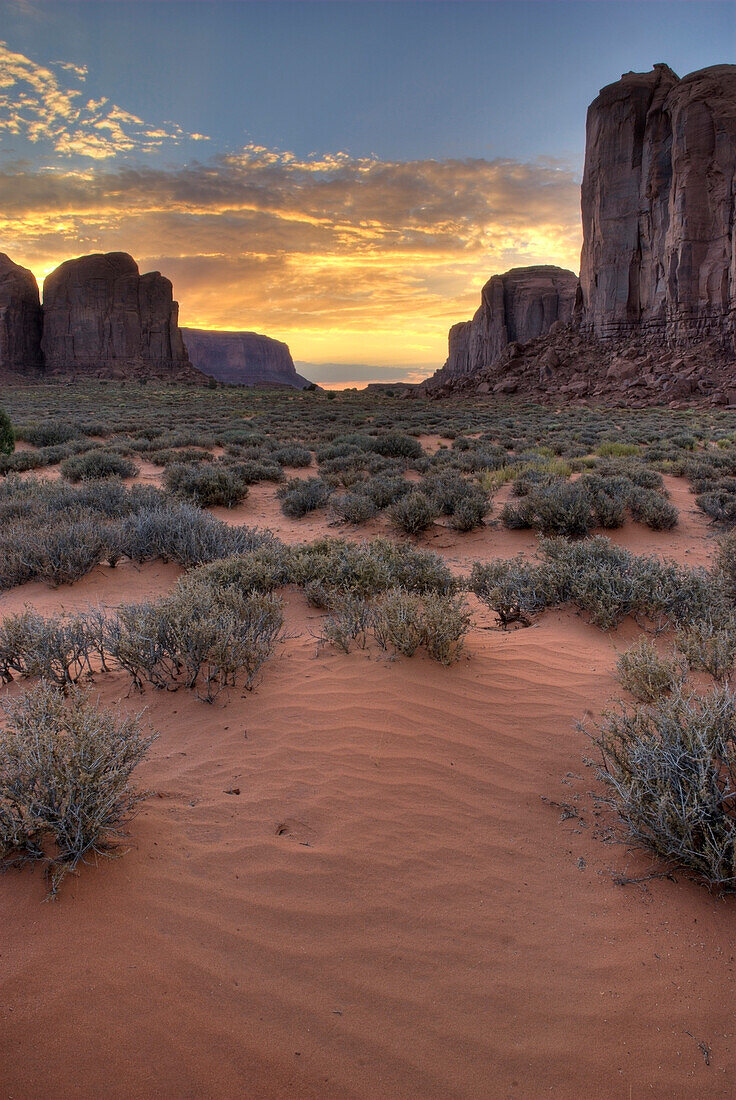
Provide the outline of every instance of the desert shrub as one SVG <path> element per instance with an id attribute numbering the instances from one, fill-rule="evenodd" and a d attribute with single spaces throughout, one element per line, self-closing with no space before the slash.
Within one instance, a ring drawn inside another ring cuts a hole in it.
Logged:
<path id="1" fill-rule="evenodd" d="M 528 626 L 534 615 L 557 601 L 557 589 L 552 580 L 550 571 L 544 567 L 525 560 L 519 555 L 516 559 L 474 563 L 469 583 L 470 590 L 495 613 L 501 626 L 506 626 L 519 622 Z"/>
<path id="2" fill-rule="evenodd" d="M 255 592 L 244 593 L 234 587 L 220 589 L 200 580 L 200 584 L 181 587 L 166 599 L 121 606 L 108 623 L 105 647 L 114 661 L 130 675 L 134 686 L 140 689 L 145 681 L 160 689 L 175 690 L 180 686 L 195 689 L 200 699 L 211 703 L 222 689 L 236 686 L 242 673 L 245 689 L 250 689 L 263 664 L 271 655 L 283 624 L 282 602 L 273 593 Z"/>
<path id="3" fill-rule="evenodd" d="M 310 478 L 308 479 L 292 479 L 278 492 L 281 502 L 281 511 L 290 518 L 299 518 L 327 503 L 330 495 L 330 488 L 326 482 L 320 478 Z"/>
<path id="4" fill-rule="evenodd" d="M 652 702 L 662 695 L 675 689 L 682 681 L 684 673 L 683 662 L 676 657 L 662 657 L 650 640 L 643 636 L 639 640 L 620 655 L 617 662 L 617 676 L 621 685 L 637 699 L 643 702 Z"/>
<path id="5" fill-rule="evenodd" d="M 248 458 L 226 459 L 228 469 L 247 485 L 253 484 L 264 481 L 279 483 L 285 481 L 285 475 L 281 466 L 268 460 L 264 460 Z"/>
<path id="6" fill-rule="evenodd" d="M 358 545 L 337 539 L 321 539 L 313 543 L 299 546 L 292 550 L 292 581 L 312 592 L 318 600 L 321 593 L 337 590 L 347 591 L 366 596 L 374 595 L 393 587 L 402 587 L 415 592 L 450 592 L 455 590 L 456 582 L 443 559 L 431 551 L 414 547 L 399 546 L 387 539 L 377 539 Z"/>
<path id="7" fill-rule="evenodd" d="M 350 492 L 340 496 L 332 496 L 330 503 L 335 515 L 345 522 L 358 525 L 368 521 L 376 515 L 378 510 L 372 499 L 362 492 Z"/>
<path id="8" fill-rule="evenodd" d="M 35 424 L 24 426 L 20 435 L 26 442 L 38 447 L 44 447 L 64 443 L 76 437 L 80 434 L 77 426 L 66 422 L 56 421 L 48 421 L 41 424 Z"/>
<path id="9" fill-rule="evenodd" d="M 707 671 L 717 680 L 722 680 L 729 676 L 733 669 L 736 658 L 736 622 L 724 623 L 715 623 L 706 619 L 689 625 L 677 632 L 677 645 L 691 669 Z"/>
<path id="10" fill-rule="evenodd" d="M 370 448 L 380 455 L 388 457 L 396 457 L 412 459 L 422 458 L 423 452 L 422 447 L 416 439 L 400 431 L 390 430 L 372 439 Z"/>
<path id="11" fill-rule="evenodd" d="M 281 447 L 271 453 L 270 458 L 281 466 L 286 466 L 296 468 L 310 466 L 312 461 L 312 455 L 311 451 L 304 447 L 295 444 L 287 446 Z"/>
<path id="12" fill-rule="evenodd" d="M 485 518 L 491 510 L 491 504 L 486 494 L 479 489 L 466 495 L 456 503 L 450 519 L 451 526 L 456 530 L 466 532 L 483 525 Z"/>
<path id="13" fill-rule="evenodd" d="M 363 597 L 346 592 L 337 592 L 328 597 L 329 614 L 323 622 L 321 639 L 346 653 L 350 651 L 351 644 L 355 642 L 364 649 L 367 641 L 367 631 L 371 621 L 371 611 L 369 605 Z"/>
<path id="14" fill-rule="evenodd" d="M 440 514 L 449 516 L 453 514 L 458 503 L 471 492 L 471 486 L 460 474 L 453 470 L 445 470 L 423 477 L 421 484 L 421 491 L 434 502 Z"/>
<path id="15" fill-rule="evenodd" d="M 19 529 L 15 549 L 28 568 L 29 576 L 43 580 L 54 586 L 78 581 L 103 559 L 105 551 L 105 539 L 103 525 L 93 518 L 81 517 L 77 519 L 60 520 L 38 531 L 28 528 L 22 533 Z"/>
<path id="16" fill-rule="evenodd" d="M 464 644 L 464 640 L 471 623 L 470 613 L 462 597 L 457 597 L 450 594 L 427 593 L 422 598 L 421 633 L 421 644 L 431 658 L 444 665 L 448 665 L 460 659 Z"/>
<path id="17" fill-rule="evenodd" d="M 92 856 L 110 856 L 142 795 L 131 787 L 131 774 L 146 754 L 156 735 L 143 735 L 140 717 L 124 718 L 93 705 L 83 691 L 72 687 L 67 700 L 51 685 L 43 681 L 28 692 L 2 702 L 5 718 L 0 729 L 0 858 L 8 865 L 44 860 L 49 877 L 51 896 L 55 895 L 64 875 Z"/>
<path id="18" fill-rule="evenodd" d="M 610 791 L 610 802 L 626 827 L 629 836 L 655 852 L 661 858 L 692 869 L 710 885 L 729 890 L 736 886 L 736 823 L 732 808 L 736 793 L 736 701 L 728 689 L 718 689 L 700 698 L 678 690 L 650 705 L 620 706 L 619 710 L 607 712 L 591 737 L 603 757 L 597 774 Z"/>
<path id="19" fill-rule="evenodd" d="M 629 507 L 634 520 L 645 524 L 653 530 L 669 530 L 677 524 L 679 517 L 678 509 L 660 493 L 654 490 L 638 487 L 633 487 L 629 499 Z"/>
<path id="20" fill-rule="evenodd" d="M 561 538 L 541 540 L 540 553 L 550 570 L 550 581 L 557 589 L 557 603 L 573 602 L 589 615 L 590 621 L 605 631 L 614 627 L 628 615 L 634 613 L 640 606 L 641 584 L 636 568 L 636 557 L 623 549 L 612 545 L 607 538 L 600 536 L 579 543 L 569 543 Z"/>
<path id="21" fill-rule="evenodd" d="M 361 492 L 370 498 L 377 509 L 384 509 L 406 494 L 411 490 L 411 484 L 402 475 L 378 474 L 364 481 L 361 487 Z"/>
<path id="22" fill-rule="evenodd" d="M 91 673 L 90 654 L 92 647 L 84 618 L 80 616 L 58 615 L 47 619 L 29 606 L 23 612 L 9 616 L 0 623 L 0 678 L 7 682 L 13 679 L 13 671 L 24 676 L 41 676 L 66 691 L 77 682 L 84 673 Z"/>
<path id="23" fill-rule="evenodd" d="M 134 477 L 138 472 L 138 467 L 130 460 L 118 454 L 102 450 L 91 450 L 82 454 L 69 457 L 63 460 L 60 467 L 61 474 L 69 481 L 73 482 L 102 479 L 111 477 L 128 478 Z"/>
<path id="24" fill-rule="evenodd" d="M 736 532 L 730 532 L 719 541 L 715 559 L 714 568 L 717 575 L 721 580 L 731 601 L 736 602 Z"/>
<path id="25" fill-rule="evenodd" d="M 577 482 L 585 491 L 589 499 L 595 526 L 603 527 L 607 529 L 618 528 L 625 522 L 626 510 L 633 486 L 626 477 L 604 477 L 593 474 L 585 474 Z"/>
<path id="26" fill-rule="evenodd" d="M 590 499 L 583 485 L 555 480 L 549 484 L 532 489 L 518 508 L 507 504 L 501 515 L 502 522 L 509 527 L 532 527 L 545 535 L 565 535 L 571 537 L 580 537 L 586 535 L 593 521 Z"/>
<path id="27" fill-rule="evenodd" d="M 420 596 L 401 588 L 387 590 L 374 604 L 372 619 L 372 633 L 383 649 L 393 648 L 398 653 L 411 657 L 422 643 L 422 610 Z"/>
<path id="28" fill-rule="evenodd" d="M 715 522 L 730 526 L 736 524 L 736 493 L 722 489 L 704 492 L 696 496 L 696 505 Z"/>
<path id="29" fill-rule="evenodd" d="M 432 526 L 439 514 L 439 508 L 430 498 L 420 491 L 412 491 L 398 499 L 389 510 L 389 517 L 394 526 L 399 530 L 410 535 L 418 534 Z"/>
<path id="30" fill-rule="evenodd" d="M 206 464 L 176 463 L 165 467 L 164 484 L 175 496 L 189 500 L 201 507 L 222 506 L 230 508 L 241 502 L 247 496 L 248 488 L 244 481 L 231 469 L 218 462 Z"/>
<path id="31" fill-rule="evenodd" d="M 197 567 L 186 574 L 177 581 L 176 591 L 186 591 L 194 587 L 201 589 L 205 585 L 217 591 L 223 591 L 232 588 L 242 593 L 255 592 L 270 592 L 289 583 L 291 579 L 291 559 L 288 549 L 278 541 L 273 541 L 246 554 L 230 557 Z"/>
<path id="32" fill-rule="evenodd" d="M 120 544 L 126 556 L 137 563 L 158 558 L 188 567 L 248 552 L 273 542 L 273 535 L 269 532 L 241 526 L 232 527 L 186 502 L 166 502 L 145 507 L 122 519 L 120 529 Z"/>
<path id="33" fill-rule="evenodd" d="M 0 406 L 0 455 L 8 456 L 14 453 L 15 446 L 15 435 L 10 418 L 3 408 Z"/>

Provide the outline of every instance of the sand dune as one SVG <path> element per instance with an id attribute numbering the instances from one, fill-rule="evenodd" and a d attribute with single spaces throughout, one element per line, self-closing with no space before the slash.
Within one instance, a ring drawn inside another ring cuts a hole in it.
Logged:
<path id="1" fill-rule="evenodd" d="M 131 850 L 67 880 L 56 904 L 44 904 L 41 875 L 9 873 L 0 889 L 0 950 L 3 974 L 0 1096 L 11 1098 L 268 1098 L 560 1098 L 721 1098 L 731 1094 L 736 1066 L 733 1014 L 735 936 L 733 902 L 718 901 L 683 876 L 624 887 L 614 884 L 611 868 L 638 877 L 653 869 L 650 858 L 606 841 L 611 822 L 586 795 L 595 782 L 581 761 L 589 745 L 574 723 L 588 712 L 596 714 L 617 689 L 612 674 L 616 653 L 637 635 L 631 623 L 606 636 L 569 611 L 547 613 L 533 628 L 501 633 L 479 607 L 463 661 L 445 669 L 421 657 L 391 660 L 374 648 L 344 655 L 316 645 L 320 614 L 288 592 L 288 632 L 255 692 L 209 708 L 185 692 L 130 694 L 123 674 L 100 677 L 94 690 L 129 713 L 147 706 L 147 719 L 162 733 L 139 777 L 154 792 L 131 826 Z M 30 602 L 44 611 L 159 594 L 176 580 L 175 566 L 100 568 L 72 589 L 27 585 L 0 598 L 3 614 Z M 456 568 L 518 538 L 533 546 L 525 534 L 488 529 L 476 536 L 439 535 Z M 704 520 L 684 510 L 680 529 L 657 538 L 658 547 L 679 560 L 707 560 Z M 255 490 L 231 520 L 261 523 L 279 516 Z M 650 533 L 628 524 L 615 538 L 643 550 Z M 561 803 L 569 803 L 581 815 L 564 818 Z"/>

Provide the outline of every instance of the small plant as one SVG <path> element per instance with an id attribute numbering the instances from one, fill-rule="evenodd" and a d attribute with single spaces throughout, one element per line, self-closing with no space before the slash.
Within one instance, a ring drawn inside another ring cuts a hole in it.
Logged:
<path id="1" fill-rule="evenodd" d="M 372 626 L 374 636 L 384 650 L 392 648 L 399 653 L 410 658 L 422 643 L 422 610 L 420 597 L 403 589 L 391 589 L 378 599 L 373 611 Z"/>
<path id="2" fill-rule="evenodd" d="M 342 592 L 329 597 L 329 614 L 323 623 L 321 639 L 346 653 L 350 652 L 351 644 L 355 642 L 361 648 L 365 648 L 367 641 L 367 632 L 371 619 L 369 604 L 362 597 Z"/>
<path id="3" fill-rule="evenodd" d="M 471 623 L 470 613 L 462 597 L 432 593 L 427 593 L 422 600 L 421 637 L 423 647 L 431 658 L 444 665 L 448 665 L 460 659 L 464 644 L 464 640 Z"/>
<path id="4" fill-rule="evenodd" d="M 732 812 L 736 793 L 736 701 L 730 691 L 720 688 L 701 698 L 677 690 L 649 705 L 625 706 L 606 712 L 591 737 L 603 757 L 596 773 L 610 791 L 609 801 L 626 827 L 628 835 L 668 861 L 690 868 L 711 886 L 730 891 L 736 889 L 736 821 Z"/>
<path id="5" fill-rule="evenodd" d="M 340 496 L 333 496 L 331 500 L 331 506 L 336 516 L 347 523 L 358 525 L 365 523 L 376 515 L 378 510 L 372 498 L 362 492 L 350 492 Z"/>
<path id="6" fill-rule="evenodd" d="M 166 467 L 164 477 L 166 488 L 176 496 L 187 499 L 201 507 L 223 506 L 230 509 L 244 500 L 248 492 L 247 484 L 235 471 L 220 463 L 175 463 Z"/>
<path id="7" fill-rule="evenodd" d="M 398 499 L 389 510 L 389 517 L 396 528 L 410 535 L 416 535 L 432 526 L 439 514 L 439 507 L 428 497 L 420 491 L 413 491 Z"/>
<path id="8" fill-rule="evenodd" d="M 678 509 L 660 493 L 655 490 L 639 487 L 633 487 L 629 500 L 629 507 L 634 520 L 643 523 L 654 530 L 668 530 L 676 526 L 679 516 Z"/>
<path id="9" fill-rule="evenodd" d="M 677 645 L 691 669 L 709 672 L 719 682 L 729 676 L 733 669 L 736 658 L 736 621 L 725 624 L 717 624 L 707 620 L 692 623 L 677 633 Z"/>
<path id="10" fill-rule="evenodd" d="M 466 495 L 456 503 L 450 519 L 451 526 L 458 531 L 467 532 L 483 525 L 485 518 L 491 510 L 490 502 L 484 492 L 476 491 Z"/>
<path id="11" fill-rule="evenodd" d="M 131 787 L 131 774 L 145 756 L 156 735 L 143 735 L 140 716 L 126 719 L 94 705 L 82 690 L 72 687 L 67 701 L 53 686 L 42 680 L 36 687 L 1 704 L 6 717 L 0 728 L 0 859 L 10 866 L 39 861 L 45 862 L 52 898 L 66 874 L 95 856 L 112 856 L 137 803 L 145 796 Z M 54 854 L 49 854 L 49 843 L 54 845 Z"/>
<path id="12" fill-rule="evenodd" d="M 102 479 L 112 477 L 118 477 L 122 479 L 134 477 L 139 471 L 134 462 L 119 454 L 102 450 L 91 450 L 82 454 L 72 456 L 63 460 L 60 466 L 60 472 L 68 481 L 75 482 Z"/>
<path id="13" fill-rule="evenodd" d="M 661 657 L 652 642 L 642 636 L 635 644 L 621 654 L 617 662 L 617 676 L 622 686 L 638 700 L 644 702 L 652 702 L 662 695 L 673 690 L 682 682 L 684 674 L 683 662 L 675 657 Z"/>
<path id="14" fill-rule="evenodd" d="M 326 504 L 330 494 L 330 486 L 320 478 L 310 478 L 308 479 L 292 479 L 278 492 L 281 502 L 281 511 L 290 518 L 301 518 L 308 513 Z"/>

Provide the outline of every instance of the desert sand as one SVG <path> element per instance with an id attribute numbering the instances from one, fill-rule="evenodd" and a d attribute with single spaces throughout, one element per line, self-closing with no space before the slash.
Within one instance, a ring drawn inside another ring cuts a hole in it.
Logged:
<path id="1" fill-rule="evenodd" d="M 612 816 L 589 796 L 597 782 L 582 761 L 591 748 L 575 722 L 598 713 L 619 690 L 612 674 L 617 654 L 639 633 L 631 622 L 606 635 L 569 610 L 545 613 L 532 628 L 502 632 L 479 605 L 462 662 L 446 669 L 421 657 L 390 659 L 373 647 L 345 655 L 317 645 L 321 614 L 287 590 L 287 634 L 254 692 L 208 706 L 185 692 L 131 694 L 124 674 L 100 676 L 92 692 L 126 712 L 141 711 L 161 735 L 137 776 L 152 794 L 132 823 L 124 858 L 92 865 L 66 881 L 57 902 L 45 904 L 42 875 L 11 871 L 0 890 L 0 950 L 3 976 L 0 1097 L 15 1100 L 43 1098 L 285 1098 L 443 1100 L 454 1098 L 722 1098 L 733 1095 L 736 1066 L 734 1011 L 735 901 L 719 900 L 681 874 L 620 886 L 613 876 L 645 877 L 658 867 L 649 855 L 611 841 Z M 122 564 L 55 591 L 35 582 L 0 596 L 0 614 L 31 604 L 46 613 L 98 602 L 110 605 L 167 591 L 181 571 L 168 564 Z M 683 481 L 666 484 L 682 515 L 678 528 L 662 534 L 629 524 L 612 536 L 636 552 L 655 551 L 689 564 L 708 564 L 715 540 Z M 269 526 L 288 542 L 330 533 L 359 538 L 383 532 L 382 520 L 352 532 L 330 527 L 324 514 L 293 522 L 280 515 L 272 486 L 256 486 L 241 507 L 217 513 L 230 521 Z M 534 536 L 490 526 L 465 536 L 438 527 L 421 540 L 463 573 L 474 559 L 534 552 Z"/>

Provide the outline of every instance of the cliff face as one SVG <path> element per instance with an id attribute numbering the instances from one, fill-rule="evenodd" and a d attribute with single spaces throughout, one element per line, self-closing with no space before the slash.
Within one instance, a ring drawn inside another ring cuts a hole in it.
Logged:
<path id="1" fill-rule="evenodd" d="M 7 371 L 33 374 L 41 369 L 42 363 L 41 345 L 42 329 L 42 313 L 39 298 L 38 286 L 32 272 L 14 263 L 7 255 L 0 253 L 0 371 Z"/>
<path id="2" fill-rule="evenodd" d="M 47 277 L 44 287 L 42 347 L 47 371 L 51 373 L 78 373 L 117 377 L 157 377 L 180 381 L 205 382 L 201 375 L 191 366 L 178 326 L 178 304 L 173 299 L 172 284 L 158 272 L 141 275 L 134 260 L 124 252 L 85 256 L 65 262 Z"/>
<path id="3" fill-rule="evenodd" d="M 311 383 L 296 372 L 288 346 L 284 343 L 254 332 L 237 332 L 183 329 L 182 334 L 192 362 L 200 371 L 224 383 L 248 386 L 282 385 L 302 389 Z"/>
<path id="4" fill-rule="evenodd" d="M 449 334 L 448 358 L 445 364 L 426 385 L 439 384 L 476 374 L 496 361 L 508 344 L 516 342 L 523 344 L 544 334 L 556 321 L 569 322 L 572 316 L 578 281 L 574 273 L 554 266 L 534 266 L 514 269 L 500 275 L 494 275 L 483 288 L 480 307 L 471 321 L 462 322 L 452 327 Z"/>
<path id="5" fill-rule="evenodd" d="M 582 328 L 605 340 L 635 335 L 681 349 L 703 338 L 714 338 L 732 353 L 734 349 L 734 311 L 736 307 L 736 237 L 734 233 L 734 180 L 736 172 L 736 65 L 713 66 L 679 79 L 666 65 L 656 65 L 651 73 L 624 75 L 621 80 L 603 89 L 588 109 L 585 164 L 582 191 L 583 243 L 578 314 Z"/>

